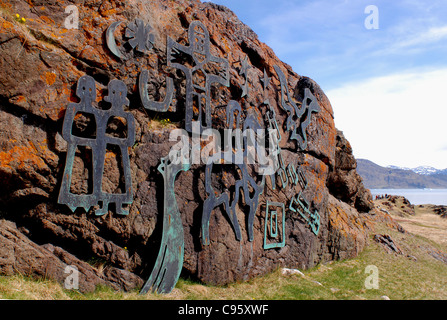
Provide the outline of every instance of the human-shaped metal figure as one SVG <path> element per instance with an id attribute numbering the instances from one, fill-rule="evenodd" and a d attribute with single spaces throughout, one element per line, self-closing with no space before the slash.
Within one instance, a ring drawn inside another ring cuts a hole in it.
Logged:
<path id="1" fill-rule="evenodd" d="M 186 80 L 185 124 L 185 130 L 192 133 L 192 122 L 197 121 L 200 123 L 201 133 L 204 129 L 211 128 L 211 85 L 217 83 L 229 87 L 229 63 L 227 59 L 213 56 L 210 51 L 210 38 L 208 30 L 200 21 L 196 20 L 189 25 L 188 36 L 189 46 L 185 46 L 176 42 L 168 36 L 167 44 L 168 66 L 174 67 L 180 70 L 185 74 Z M 219 69 L 218 74 L 210 73 L 211 69 Z M 188 65 L 184 62 L 185 58 L 190 61 L 192 65 Z M 197 115 L 195 119 L 194 114 Z"/>
<path id="2" fill-rule="evenodd" d="M 132 113 L 123 111 L 123 106 L 129 106 L 129 101 L 127 97 L 127 88 L 123 81 L 114 79 L 109 82 L 108 87 L 108 95 L 104 97 L 104 101 L 111 103 L 111 108 L 106 111 L 103 118 L 100 119 L 98 127 L 100 130 L 97 137 L 98 161 L 94 170 L 96 180 L 94 180 L 96 190 L 101 190 L 100 197 L 103 206 L 95 211 L 95 215 L 102 215 L 108 212 L 108 204 L 112 203 L 116 203 L 116 214 L 126 215 L 130 212 L 123 208 L 123 204 L 131 204 L 133 200 L 132 183 L 131 179 L 130 164 L 128 148 L 134 144 L 135 140 L 135 122 Z M 119 147 L 121 156 L 121 161 L 124 179 L 124 192 L 120 194 L 103 192 L 101 187 L 104 171 L 104 162 L 107 145 L 115 145 Z M 124 138 L 116 137 L 106 134 L 106 129 L 110 119 L 114 117 L 120 117 L 126 120 L 127 131 Z"/>
<path id="3" fill-rule="evenodd" d="M 132 146 L 135 138 L 134 119 L 130 113 L 123 111 L 122 106 L 129 104 L 126 85 L 120 80 L 111 80 L 108 85 L 109 95 L 104 99 L 112 104 L 111 110 L 104 110 L 94 107 L 92 102 L 96 100 L 96 88 L 94 79 L 86 74 L 78 80 L 76 94 L 81 99 L 79 103 L 70 103 L 66 110 L 62 131 L 63 137 L 68 143 L 66 161 L 64 172 L 58 199 L 58 203 L 65 204 L 73 211 L 80 206 L 87 211 L 93 206 L 97 205 L 101 207 L 95 210 L 96 215 L 102 215 L 108 212 L 108 203 L 116 203 L 116 213 L 124 215 L 128 214 L 128 210 L 124 210 L 122 205 L 132 203 L 132 188 L 128 147 Z M 125 194 L 111 194 L 102 192 L 102 182 L 106 149 L 108 144 L 119 146 L 121 153 L 121 160 L 125 183 Z M 93 181 L 93 191 L 88 194 L 74 194 L 70 191 L 75 153 L 78 146 L 91 147 L 93 171 L 92 177 Z M 80 137 L 73 134 L 72 129 L 76 115 L 81 112 L 92 115 L 95 121 L 96 129 L 96 137 Z M 127 138 L 114 137 L 106 135 L 107 124 L 110 117 L 122 117 L 126 119 L 127 129 Z"/>
<path id="4" fill-rule="evenodd" d="M 74 122 L 75 116 L 81 113 L 92 115 L 95 120 L 96 132 L 98 132 L 97 123 L 97 119 L 102 118 L 104 111 L 93 106 L 93 103 L 96 99 L 96 87 L 94 79 L 90 76 L 86 75 L 78 79 L 76 90 L 76 94 L 80 99 L 80 103 L 70 103 L 66 108 L 62 131 L 62 136 L 68 142 L 65 166 L 60 190 L 58 198 L 58 203 L 65 204 L 74 212 L 76 208 L 81 207 L 88 211 L 90 208 L 98 203 L 98 190 L 93 187 L 92 193 L 86 194 L 75 194 L 70 191 L 72 178 L 72 173 L 77 146 L 91 147 L 93 167 L 98 162 L 98 141 L 96 137 L 82 137 L 73 134 L 72 129 Z"/>
<path id="5" fill-rule="evenodd" d="M 244 202 L 249 207 L 249 211 L 247 219 L 247 228 L 249 241 L 253 241 L 253 228 L 254 218 L 258 207 L 260 195 L 263 193 L 265 185 L 265 175 L 263 175 L 260 184 L 257 183 L 253 176 L 249 174 L 248 169 L 249 146 L 254 144 L 254 140 L 251 144 L 248 140 L 250 137 L 244 133 L 243 142 L 243 152 L 244 162 L 240 167 L 242 174 L 242 179 L 235 182 L 236 190 L 235 197 L 231 205 L 231 211 L 233 215 L 236 215 L 236 206 L 239 200 L 240 190 L 242 189 L 244 196 Z M 258 132 L 262 129 L 256 117 L 252 114 L 247 116 L 244 123 L 244 132 Z M 252 189 L 252 196 L 250 196 L 250 185 Z"/>

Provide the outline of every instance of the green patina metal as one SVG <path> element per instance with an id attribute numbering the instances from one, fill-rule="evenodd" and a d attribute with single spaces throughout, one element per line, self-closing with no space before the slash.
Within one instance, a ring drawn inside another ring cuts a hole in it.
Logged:
<path id="1" fill-rule="evenodd" d="M 320 107 L 316 99 L 308 88 L 305 88 L 303 102 L 301 103 L 294 101 L 290 95 L 288 88 L 288 81 L 279 66 L 275 65 L 274 68 L 279 78 L 281 87 L 281 103 L 279 104 L 283 110 L 287 112 L 288 116 L 285 121 L 286 129 L 291 132 L 290 137 L 291 140 L 296 140 L 298 145 L 299 149 L 304 150 L 307 148 L 307 137 L 306 130 L 310 123 L 312 112 L 316 113 L 320 111 Z M 300 108 L 297 104 L 301 104 Z"/>
<path id="2" fill-rule="evenodd" d="M 202 218 L 202 243 L 208 246 L 210 242 L 209 235 L 209 227 L 210 217 L 213 209 L 222 204 L 225 206 L 225 212 L 233 228 L 237 240 L 241 242 L 241 231 L 236 212 L 240 194 L 243 193 L 243 197 L 245 204 L 249 209 L 247 220 L 248 241 L 253 241 L 253 229 L 254 217 L 258 207 L 259 198 L 264 189 L 265 181 L 264 175 L 259 185 L 248 171 L 247 161 L 249 145 L 247 136 L 244 136 L 242 141 L 243 157 L 242 163 L 238 163 L 235 160 L 238 150 L 234 151 L 232 147 L 222 153 L 209 158 L 206 168 L 205 175 L 205 188 L 208 195 L 203 205 Z M 220 194 L 214 189 L 211 183 L 211 177 L 213 165 L 216 159 L 232 159 L 234 165 L 241 171 L 241 178 L 235 182 L 235 192 L 233 201 L 229 203 L 229 195 L 226 191 Z M 227 126 L 233 126 L 234 121 L 239 126 L 242 110 L 240 104 L 233 100 L 227 105 Z M 252 114 L 246 117 L 244 124 L 244 131 L 249 130 L 252 132 L 257 129 L 261 129 L 260 125 L 257 120 Z M 234 116 L 236 112 L 236 119 Z"/>
<path id="3" fill-rule="evenodd" d="M 210 36 L 208 31 L 204 24 L 196 20 L 189 25 L 188 32 L 188 37 L 189 45 L 187 46 L 181 44 L 168 37 L 167 44 L 167 56 L 168 66 L 173 67 L 183 72 L 186 78 L 185 117 L 185 130 L 192 133 L 192 123 L 197 120 L 200 124 L 201 133 L 204 129 L 211 128 L 212 124 L 211 113 L 211 86 L 214 84 L 220 84 L 227 87 L 230 85 L 229 60 L 212 55 L 210 51 Z M 213 65 L 219 70 L 217 75 L 207 71 L 206 65 Z M 194 63 L 192 67 L 184 64 L 184 58 L 192 59 Z M 197 82 L 198 79 L 202 80 Z"/>
<path id="4" fill-rule="evenodd" d="M 317 210 L 311 212 L 309 208 L 310 207 L 308 201 L 304 197 L 301 190 L 298 195 L 292 197 L 289 205 L 289 209 L 294 212 L 298 212 L 303 219 L 308 223 L 311 228 L 312 232 L 316 235 L 318 235 L 320 226 L 320 216 Z"/>
<path id="5" fill-rule="evenodd" d="M 102 110 L 92 106 L 96 98 L 95 80 L 88 76 L 79 78 L 76 92 L 81 102 L 67 106 L 63 129 L 63 137 L 68 143 L 67 158 L 58 201 L 66 205 L 73 211 L 78 207 L 88 209 L 99 204 L 100 208 L 95 210 L 96 215 L 106 214 L 109 203 L 116 203 L 117 214 L 128 214 L 123 205 L 132 203 L 132 190 L 128 149 L 134 142 L 135 131 L 134 120 L 131 114 L 122 110 L 122 105 L 129 105 L 126 87 L 120 80 L 112 80 L 109 84 L 109 94 L 104 100 L 112 104 L 111 110 Z M 210 36 L 205 26 L 199 21 L 193 21 L 188 28 L 188 46 L 178 43 L 167 37 L 167 65 L 183 72 L 186 78 L 185 109 L 185 130 L 191 133 L 193 124 L 198 123 L 201 131 L 212 127 L 211 106 L 211 85 L 218 84 L 229 87 L 230 83 L 229 60 L 211 55 L 210 46 Z M 158 168 L 164 179 L 163 228 L 160 248 L 151 275 L 141 290 L 142 294 L 149 292 L 170 293 L 175 286 L 182 270 L 184 255 L 184 238 L 182 221 L 174 190 L 175 180 L 179 173 L 190 169 L 190 160 L 179 150 L 177 154 L 163 157 Z M 265 179 L 258 183 L 249 173 L 247 161 L 247 136 L 242 140 L 243 164 L 233 162 L 242 175 L 235 183 L 235 193 L 232 203 L 225 190 L 221 195 L 216 194 L 211 183 L 212 167 L 215 159 L 209 159 L 205 173 L 205 185 L 208 196 L 204 203 L 202 221 L 202 244 L 209 244 L 209 220 L 213 209 L 222 204 L 234 230 L 237 240 L 241 241 L 241 233 L 236 211 L 241 192 L 245 205 L 250 208 L 246 219 L 249 242 L 254 240 L 253 226 L 260 196 L 264 191 Z M 267 107 L 266 118 L 267 128 L 274 139 L 269 139 L 275 148 L 269 155 L 273 166 L 273 172 L 270 176 L 274 191 L 277 179 L 282 188 L 299 184 L 302 191 L 291 199 L 288 208 L 302 217 L 309 225 L 313 233 L 318 235 L 320 226 L 320 216 L 317 210 L 311 212 L 309 204 L 302 194 L 308 184 L 306 177 L 300 167 L 290 163 L 286 167 L 279 146 L 281 135 L 274 110 L 270 105 L 267 92 L 270 80 L 264 68 L 263 82 L 264 88 L 264 103 Z M 285 129 L 290 132 L 290 140 L 296 140 L 299 149 L 304 150 L 307 146 L 306 130 L 310 123 L 312 114 L 321 111 L 317 101 L 309 89 L 305 88 L 302 102 L 295 102 L 290 95 L 286 76 L 276 64 L 275 69 L 281 84 L 281 100 L 279 106 L 286 112 Z M 121 22 L 113 22 L 106 31 L 106 43 L 112 54 L 124 61 L 130 58 L 133 50 L 143 53 L 152 48 L 154 40 L 151 27 L 138 18 L 127 26 L 125 36 L 130 41 L 118 48 L 114 33 Z M 108 143 L 120 147 L 126 191 L 122 194 L 108 194 L 101 190 L 105 154 Z M 264 249 L 280 248 L 285 246 L 285 204 L 267 200 L 264 231 Z M 92 148 L 93 190 L 91 194 L 71 194 L 70 189 L 74 159 L 77 147 Z M 149 71 L 144 70 L 140 73 L 138 86 L 141 102 L 146 109 L 159 112 L 176 111 L 170 107 L 174 94 L 174 83 L 172 77 L 166 77 L 166 92 L 164 100 L 159 102 L 151 101 L 148 92 Z M 77 112 L 91 113 L 97 126 L 95 138 L 77 137 L 70 132 Z M 106 136 L 105 132 L 108 119 L 113 116 L 126 118 L 128 131 L 125 139 Z M 236 127 L 240 124 L 242 109 L 237 101 L 231 100 L 227 108 L 227 124 L 233 126 L 234 114 L 237 110 Z M 248 56 L 244 57 L 239 75 L 244 76 L 245 83 L 242 87 L 242 98 L 248 94 Z M 245 118 L 244 129 L 261 129 L 256 117 L 251 114 Z M 235 154 L 231 148 L 218 155 L 223 159 L 230 158 L 234 160 Z M 216 73 L 208 72 L 207 65 L 212 65 Z M 194 61 L 193 65 L 185 64 L 185 60 Z"/>
<path id="6" fill-rule="evenodd" d="M 290 179 L 291 184 L 296 185 L 299 183 L 299 177 L 296 171 L 295 166 L 291 163 L 289 163 L 287 167 L 287 171 Z"/>
<path id="7" fill-rule="evenodd" d="M 180 275 L 183 264 L 184 250 L 184 238 L 182 221 L 175 194 L 174 187 L 175 179 L 179 172 L 189 170 L 190 166 L 189 159 L 183 157 L 181 150 L 179 150 L 176 159 L 181 161 L 172 161 L 169 156 L 162 158 L 157 170 L 163 175 L 164 181 L 164 198 L 163 221 L 163 231 L 160 249 L 153 269 L 149 278 L 141 290 L 141 294 L 147 293 L 150 290 L 157 293 L 167 293 L 171 292 L 177 282 Z"/>
<path id="8" fill-rule="evenodd" d="M 264 241 L 263 248 L 266 250 L 274 248 L 280 248 L 285 246 L 285 207 L 283 203 L 275 202 L 271 202 L 267 199 L 266 206 L 266 213 L 264 223 Z M 278 227 L 278 215 L 281 215 L 280 221 L 281 227 Z M 269 239 L 277 240 L 275 242 L 269 241 Z M 278 238 L 282 238 L 280 242 Z M 278 208 L 280 210 L 278 213 Z M 275 208 L 275 210 L 272 209 Z M 281 232 L 278 231 L 281 230 Z"/>
<path id="9" fill-rule="evenodd" d="M 111 108 L 107 110 L 98 109 L 92 105 L 96 98 L 96 88 L 94 79 L 86 75 L 78 79 L 76 94 L 80 99 L 80 103 L 70 103 L 66 110 L 62 131 L 63 137 L 68 143 L 65 167 L 58 199 L 58 203 L 65 204 L 74 212 L 77 207 L 82 207 L 87 211 L 93 206 L 99 205 L 99 208 L 95 209 L 95 215 L 102 215 L 107 213 L 109 203 L 116 203 L 116 213 L 126 215 L 130 212 L 122 206 L 133 202 L 133 197 L 128 147 L 133 145 L 135 138 L 135 130 L 134 119 L 131 113 L 123 111 L 122 107 L 129 104 L 126 85 L 121 80 L 111 80 L 108 85 L 108 95 L 103 99 L 111 104 Z M 93 170 L 92 174 L 93 184 L 93 191 L 88 194 L 74 194 L 70 191 L 75 154 L 78 147 L 87 147 L 91 148 Z M 107 193 L 102 190 L 102 184 L 106 149 L 108 145 L 114 145 L 120 148 L 122 166 L 125 186 L 123 193 Z M 73 134 L 72 130 L 75 118 L 79 113 L 90 114 L 95 121 L 96 128 L 94 137 L 82 137 Z M 126 119 L 127 131 L 125 139 L 106 134 L 107 122 L 113 117 L 120 117 Z"/>

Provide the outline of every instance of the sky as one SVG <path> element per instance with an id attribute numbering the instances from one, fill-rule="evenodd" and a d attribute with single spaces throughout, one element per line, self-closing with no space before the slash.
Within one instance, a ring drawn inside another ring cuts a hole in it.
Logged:
<path id="1" fill-rule="evenodd" d="M 212 2 L 228 7 L 246 24 L 256 32 L 260 40 L 272 48 L 280 59 L 290 65 L 296 73 L 314 79 L 326 93 L 333 107 L 336 127 L 342 131 L 351 144 L 355 157 L 370 160 L 382 166 L 393 165 L 412 168 L 423 165 L 442 169 L 447 168 L 447 1 L 443 0 L 294 0 L 213 0 Z"/>

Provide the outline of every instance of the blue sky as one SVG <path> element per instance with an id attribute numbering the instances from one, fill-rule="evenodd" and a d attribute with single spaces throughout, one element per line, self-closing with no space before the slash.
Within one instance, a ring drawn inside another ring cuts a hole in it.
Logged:
<path id="1" fill-rule="evenodd" d="M 308 76 L 317 81 L 327 95 L 334 109 L 336 127 L 343 131 L 350 142 L 356 157 L 369 159 L 381 165 L 395 165 L 409 167 L 427 165 L 447 169 L 447 0 L 422 1 L 412 0 L 387 1 L 381 0 L 274 0 L 214 0 L 213 2 L 227 6 L 246 24 L 256 32 L 261 40 L 272 48 L 281 60 L 289 64 L 298 74 Z M 366 29 L 365 21 L 371 12 L 365 13 L 367 5 L 375 5 L 378 10 L 378 29 Z"/>

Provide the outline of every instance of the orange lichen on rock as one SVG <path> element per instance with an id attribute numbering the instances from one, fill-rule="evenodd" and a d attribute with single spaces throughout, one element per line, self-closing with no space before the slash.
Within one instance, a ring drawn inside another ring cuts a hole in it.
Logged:
<path id="1" fill-rule="evenodd" d="M 2 27 L 5 29 L 10 29 L 14 27 L 15 26 L 11 23 L 7 21 L 5 21 L 2 23 Z"/>
<path id="2" fill-rule="evenodd" d="M 40 16 L 40 19 L 44 21 L 47 24 L 55 24 L 54 20 L 53 20 L 50 18 L 46 16 Z"/>
<path id="3" fill-rule="evenodd" d="M 55 83 L 56 79 L 56 74 L 53 72 L 46 72 L 45 75 L 45 80 L 47 85 L 53 85 Z"/>
<path id="4" fill-rule="evenodd" d="M 117 12 L 117 10 L 115 9 L 111 9 L 109 10 L 101 11 L 100 14 L 105 17 L 116 14 Z"/>
<path id="5" fill-rule="evenodd" d="M 6 152 L 0 152 L 0 167 L 7 167 L 17 169 L 23 169 L 30 165 L 34 169 L 46 169 L 47 165 L 41 157 L 37 155 L 37 149 L 31 143 L 30 146 L 15 146 L 11 149 Z"/>

